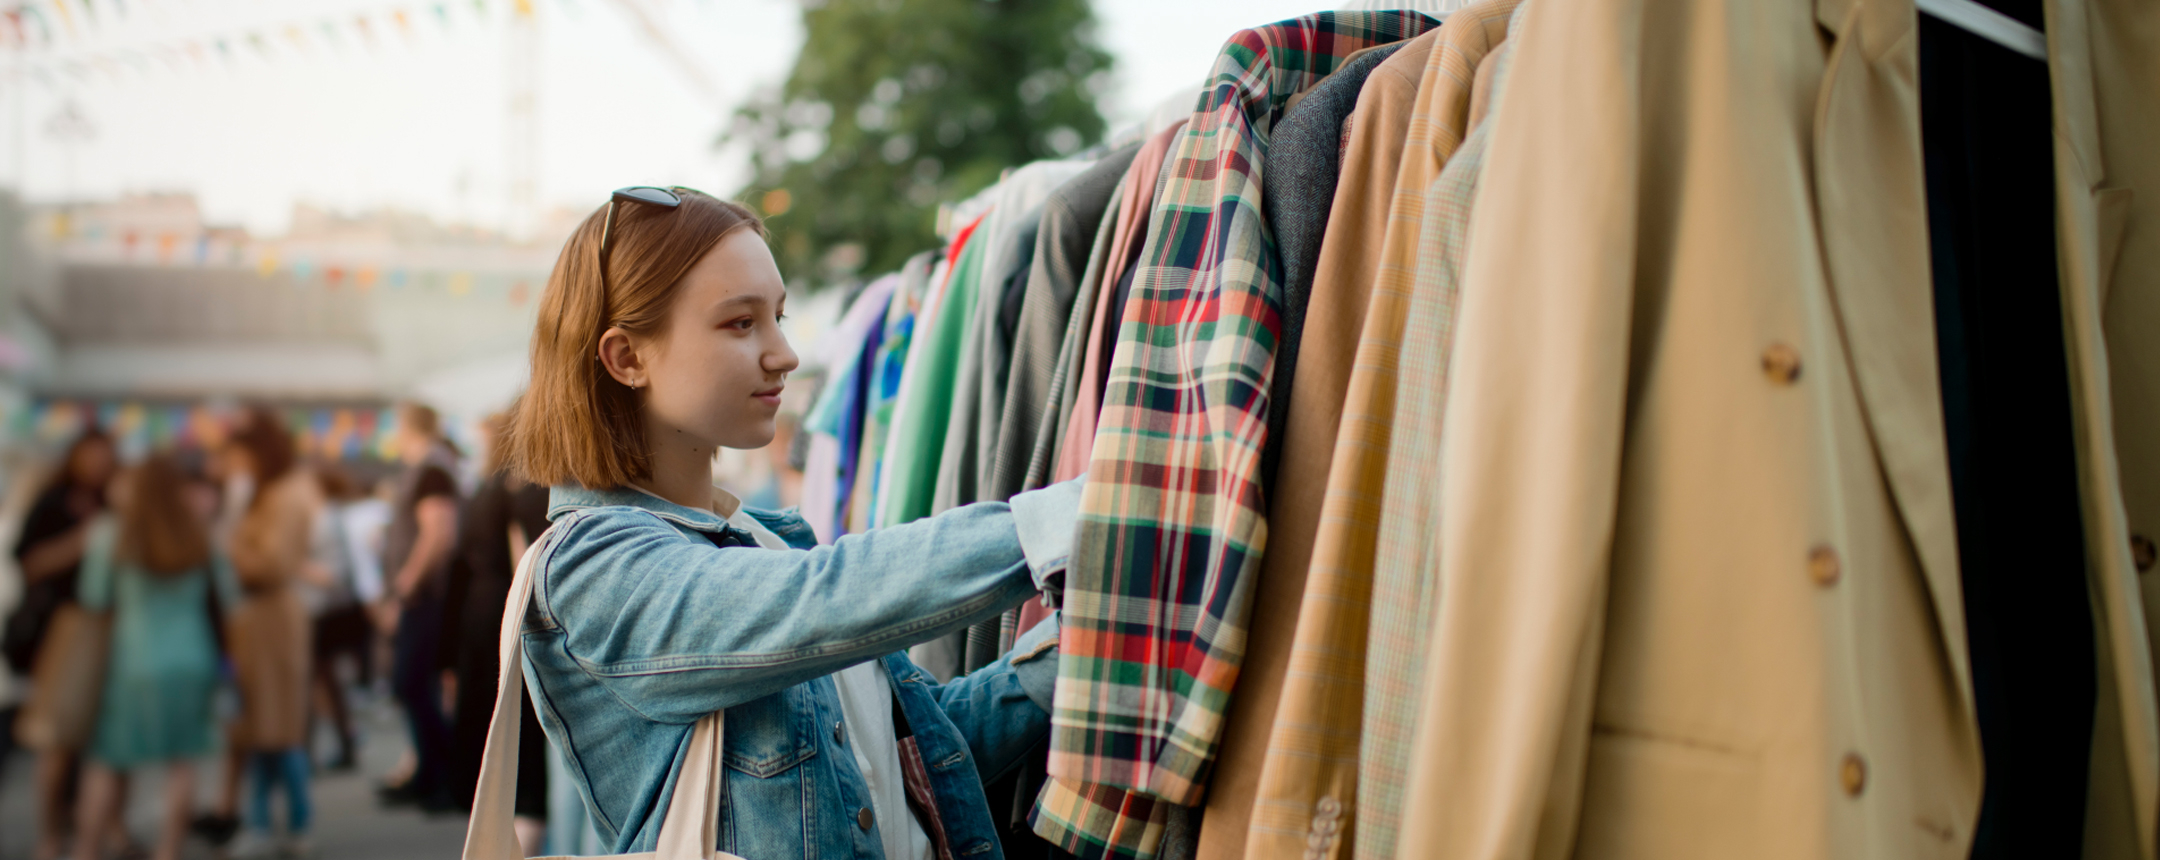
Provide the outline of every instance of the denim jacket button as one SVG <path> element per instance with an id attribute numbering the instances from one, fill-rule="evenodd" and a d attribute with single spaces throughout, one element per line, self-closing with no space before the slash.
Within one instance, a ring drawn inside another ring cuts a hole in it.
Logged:
<path id="1" fill-rule="evenodd" d="M 857 822 L 861 830 L 867 832 L 873 827 L 873 814 L 870 808 L 864 807 L 858 811 L 857 818 Z"/>
<path id="2" fill-rule="evenodd" d="M 845 746 L 844 722 L 835 722 L 832 732 L 834 742 L 838 745 Z"/>

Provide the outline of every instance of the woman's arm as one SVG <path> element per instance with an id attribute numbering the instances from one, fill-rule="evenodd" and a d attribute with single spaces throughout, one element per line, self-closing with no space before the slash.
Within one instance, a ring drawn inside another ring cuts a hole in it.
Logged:
<path id="1" fill-rule="evenodd" d="M 412 550 L 393 580 L 393 594 L 400 599 L 409 599 L 423 584 L 427 575 L 445 560 L 455 548 L 458 513 L 455 498 L 445 495 L 434 495 L 420 500 L 416 507 L 417 534 Z"/>
<path id="2" fill-rule="evenodd" d="M 229 616 L 239 604 L 243 596 L 236 573 L 228 557 L 221 553 L 213 552 L 211 556 L 211 580 L 209 585 L 215 592 L 219 604 L 218 609 L 220 616 Z M 223 617 L 217 620 L 222 623 Z"/>
<path id="3" fill-rule="evenodd" d="M 658 516 L 622 507 L 582 511 L 559 522 L 546 552 L 538 605 L 541 626 L 562 629 L 567 654 L 629 706 L 656 721 L 683 723 L 991 617 L 1035 593 L 1032 577 L 1062 566 L 1069 552 L 1080 487 L 1075 482 L 1016 496 L 1012 502 L 974 504 L 909 524 L 857 534 L 809 551 L 716 546 L 688 540 Z"/>
<path id="4" fill-rule="evenodd" d="M 85 553 L 86 523 L 25 548 L 20 557 L 20 567 L 26 582 L 35 582 L 69 570 L 83 560 Z"/>
<path id="5" fill-rule="evenodd" d="M 99 515 L 86 521 L 73 532 L 82 536 L 78 551 L 82 562 L 77 589 L 77 601 L 83 608 L 93 611 L 103 611 L 112 605 L 114 585 L 113 559 L 116 527 L 110 516 Z"/>

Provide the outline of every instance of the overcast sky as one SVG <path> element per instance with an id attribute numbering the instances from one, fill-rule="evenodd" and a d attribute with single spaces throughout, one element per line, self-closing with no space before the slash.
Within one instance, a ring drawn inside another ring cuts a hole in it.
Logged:
<path id="1" fill-rule="evenodd" d="M 102 198 L 140 191 L 192 191 L 215 223 L 240 223 L 261 236 L 281 233 L 296 201 L 350 211 L 388 205 L 490 226 L 501 225 L 505 207 L 513 0 L 271 0 L 93 0 L 94 15 L 77 0 L 39 0 L 56 37 L 51 48 L 40 46 L 36 21 L 25 21 L 33 46 L 23 51 L 0 21 L 0 184 L 25 187 L 31 200 Z M 730 193 L 745 179 L 743 157 L 712 148 L 727 111 L 757 89 L 782 80 L 802 41 L 797 0 L 532 0 L 539 24 L 537 197 L 546 205 L 593 206 L 614 186 L 674 183 Z M 1117 85 L 1104 107 L 1114 124 L 1133 121 L 1169 94 L 1200 82 L 1223 38 L 1234 30 L 1332 6 L 1324 0 L 1095 0 L 1102 41 L 1116 58 Z M 628 9 L 640 3 L 720 92 L 716 105 L 648 38 Z M 213 47 L 219 36 L 229 41 L 229 58 Z M 263 35 L 263 49 L 247 42 L 250 32 Z M 46 69 L 43 79 L 16 71 Z"/>

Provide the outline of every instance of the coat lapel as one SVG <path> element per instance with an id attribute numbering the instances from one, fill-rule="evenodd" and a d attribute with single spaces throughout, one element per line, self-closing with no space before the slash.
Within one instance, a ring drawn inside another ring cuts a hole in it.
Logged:
<path id="1" fill-rule="evenodd" d="M 1970 716 L 1974 709 L 1938 371 L 1918 109 L 1916 14 L 1910 0 L 1819 0 L 1817 20 L 1835 36 L 1817 105 L 1815 183 L 1825 264 L 1841 330 L 1875 448 L 1905 528 L 1919 558 L 1935 608 L 1944 650 Z"/>

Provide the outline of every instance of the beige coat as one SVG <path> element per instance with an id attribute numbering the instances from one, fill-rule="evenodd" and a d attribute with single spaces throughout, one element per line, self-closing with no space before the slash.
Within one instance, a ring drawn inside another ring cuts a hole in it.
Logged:
<path id="1" fill-rule="evenodd" d="M 234 742 L 251 749 L 272 750 L 302 745 L 306 736 L 311 655 L 311 620 L 296 591 L 308 554 L 313 522 L 322 500 L 314 477 L 300 467 L 267 486 L 241 518 L 231 538 L 230 557 L 244 597 L 226 615 L 227 642 L 235 665 L 242 711 L 234 726 Z"/>
<path id="2" fill-rule="evenodd" d="M 1268 634 L 1252 636 L 1227 716 L 1195 856 L 1200 860 L 1239 860 L 1247 855 L 1247 832 L 1262 794 L 1261 779 L 1277 705 L 1283 690 L 1319 518 L 1337 426 L 1388 222 L 1389 210 L 1422 74 L 1443 29 L 1438 27 L 1410 40 L 1370 72 L 1351 117 L 1341 176 L 1318 259 L 1283 438 L 1274 442 L 1283 453 L 1269 505 L 1269 535 L 1248 627 Z"/>
<path id="3" fill-rule="evenodd" d="M 1917 105 L 1915 12 L 1911 0 L 1582 0 L 1532 3 L 1522 21 L 1473 220 L 1443 446 L 1440 596 L 1399 856 L 1407 858 L 1966 858 L 1983 787 L 1936 369 Z M 2149 635 L 2129 538 L 2160 528 L 2160 338 L 2148 334 L 2160 314 L 2160 195 L 2156 15 L 2138 0 L 2047 0 L 2058 147 L 2061 269 L 2095 614 L 2099 691 L 2086 856 L 2152 858 L 2159 764 Z"/>

